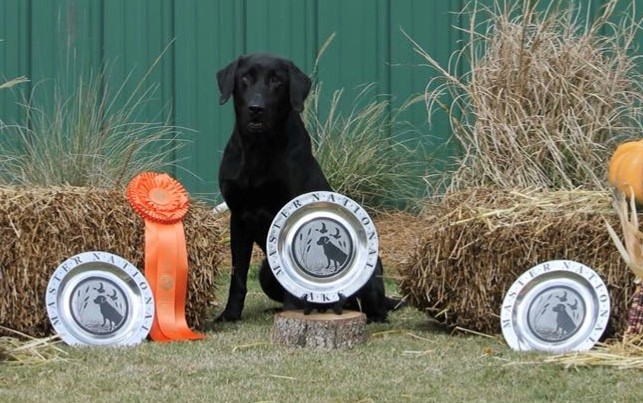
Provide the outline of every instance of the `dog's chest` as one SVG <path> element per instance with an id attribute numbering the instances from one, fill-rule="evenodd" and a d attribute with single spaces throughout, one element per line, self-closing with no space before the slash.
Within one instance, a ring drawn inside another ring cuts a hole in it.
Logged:
<path id="1" fill-rule="evenodd" d="M 272 212 L 274 216 L 290 199 L 287 185 L 285 181 L 264 178 L 260 180 L 250 178 L 246 180 L 232 181 L 226 184 L 224 193 L 223 195 L 231 210 L 235 211 L 253 211 L 264 210 Z"/>
<path id="2" fill-rule="evenodd" d="M 315 184 L 308 186 L 309 178 L 324 177 L 320 173 L 316 172 L 306 159 L 302 157 L 302 151 L 288 146 L 287 142 L 262 143 L 258 142 L 242 144 L 234 136 L 225 151 L 221 166 L 219 180 L 223 197 L 234 215 L 243 220 L 248 226 L 257 227 L 268 227 L 279 210 L 293 198 L 306 191 Z"/>
<path id="3" fill-rule="evenodd" d="M 244 225 L 246 229 L 252 233 L 255 238 L 264 239 L 271 223 L 277 213 L 289 200 L 284 184 L 279 182 L 251 182 L 245 185 L 241 183 L 230 183 L 226 186 L 227 190 L 224 195 L 224 197 L 231 211 Z"/>

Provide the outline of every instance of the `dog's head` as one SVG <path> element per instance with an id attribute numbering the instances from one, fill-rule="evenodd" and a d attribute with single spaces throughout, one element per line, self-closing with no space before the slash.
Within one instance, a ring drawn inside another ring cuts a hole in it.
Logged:
<path id="1" fill-rule="evenodd" d="M 277 122 L 283 122 L 288 114 L 293 110 L 297 112 L 303 111 L 304 101 L 311 87 L 311 80 L 289 60 L 265 54 L 251 54 L 240 57 L 222 69 L 217 72 L 217 81 L 221 94 L 220 103 L 224 104 L 232 96 L 234 100 L 238 129 L 244 132 L 261 133 L 271 130 Z"/>
<path id="2" fill-rule="evenodd" d="M 106 302 L 106 300 L 105 296 L 99 295 L 94 299 L 94 303 L 98 304 L 102 304 Z"/>
<path id="3" fill-rule="evenodd" d="M 558 313 L 562 313 L 566 311 L 565 305 L 563 304 L 558 304 L 552 308 L 553 311 Z"/>

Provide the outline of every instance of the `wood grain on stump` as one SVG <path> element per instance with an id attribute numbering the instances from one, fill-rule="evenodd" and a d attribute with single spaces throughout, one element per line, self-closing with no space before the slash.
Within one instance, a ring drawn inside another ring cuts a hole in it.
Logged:
<path id="1" fill-rule="evenodd" d="M 308 315 L 304 315 L 303 311 L 284 311 L 275 315 L 272 339 L 274 344 L 325 349 L 351 348 L 365 341 L 365 331 L 366 317 L 363 313 L 354 311 L 345 311 L 340 315 L 332 313 L 312 313 Z"/>

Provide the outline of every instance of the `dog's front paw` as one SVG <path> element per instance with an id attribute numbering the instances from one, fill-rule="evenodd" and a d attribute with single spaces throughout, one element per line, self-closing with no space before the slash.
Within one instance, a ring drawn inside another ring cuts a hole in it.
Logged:
<path id="1" fill-rule="evenodd" d="M 234 322 L 239 321 L 241 317 L 240 313 L 233 312 L 227 311 L 229 310 L 224 310 L 222 313 L 217 316 L 214 320 L 216 322 Z"/>
<path id="2" fill-rule="evenodd" d="M 388 316 L 386 312 L 380 312 L 378 313 L 367 313 L 367 323 L 384 323 L 388 322 Z"/>

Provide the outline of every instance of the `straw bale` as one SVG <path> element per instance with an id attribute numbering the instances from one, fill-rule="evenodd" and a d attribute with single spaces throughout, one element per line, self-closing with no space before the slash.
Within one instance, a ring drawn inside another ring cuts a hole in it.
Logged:
<path id="1" fill-rule="evenodd" d="M 124 196 L 124 191 L 74 187 L 21 189 L 2 187 L 0 191 L 0 237 L 2 244 L 0 251 L 0 325 L 36 337 L 52 333 L 45 309 L 45 289 L 51 275 L 58 265 L 75 254 L 93 250 L 110 252 L 125 258 L 143 272 L 144 222 L 133 210 Z M 209 307 L 214 303 L 215 279 L 226 251 L 225 223 L 223 219 L 212 214 L 211 208 L 193 201 L 184 222 L 188 250 L 189 280 L 186 316 L 189 325 L 197 328 L 202 327 Z"/>
<path id="2" fill-rule="evenodd" d="M 416 214 L 399 211 L 397 212 L 389 212 L 376 214 L 373 219 L 378 232 L 380 256 L 384 267 L 384 273 L 385 277 L 395 278 L 400 268 L 408 264 L 411 253 L 416 247 L 417 240 L 421 231 L 422 225 L 422 221 L 418 219 Z"/>
<path id="3" fill-rule="evenodd" d="M 606 334 L 621 334 L 625 329 L 632 296 L 635 288 L 634 277 L 621 258 L 606 229 L 604 218 L 615 228 L 620 224 L 612 208 L 609 191 L 551 191 L 478 188 L 448 193 L 445 197 L 428 203 L 419 219 L 423 224 L 422 236 L 408 264 L 401 269 L 400 289 L 410 303 L 448 325 L 485 333 L 500 333 L 500 308 L 506 291 L 521 274 L 537 264 L 553 259 L 569 259 L 588 265 L 601 275 L 610 292 L 612 308 L 610 328 Z"/>

